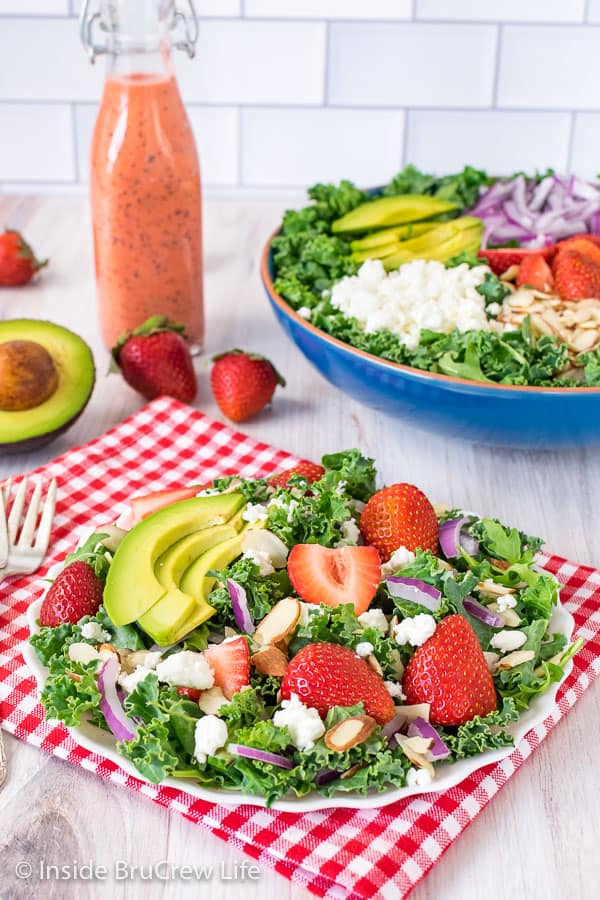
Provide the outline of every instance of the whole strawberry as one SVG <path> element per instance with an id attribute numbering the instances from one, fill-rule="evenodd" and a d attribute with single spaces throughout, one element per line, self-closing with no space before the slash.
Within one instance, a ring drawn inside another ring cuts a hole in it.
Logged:
<path id="1" fill-rule="evenodd" d="M 257 414 L 271 401 L 277 385 L 285 386 L 285 382 L 272 363 L 261 355 L 234 349 L 213 358 L 214 363 L 211 373 L 211 387 L 216 401 L 223 414 L 232 421 L 241 422 Z"/>
<path id="2" fill-rule="evenodd" d="M 382 489 L 374 494 L 367 503 L 361 515 L 360 530 L 366 542 L 376 547 L 383 562 L 387 562 L 394 551 L 402 546 L 413 552 L 420 549 L 437 553 L 439 528 L 436 515 L 432 505 L 424 493 L 414 485 L 405 483 L 398 483 Z"/>
<path id="3" fill-rule="evenodd" d="M 350 706 L 362 701 L 366 712 L 380 724 L 390 721 L 395 715 L 394 703 L 382 679 L 366 662 L 347 647 L 325 642 L 306 645 L 294 656 L 288 665 L 281 686 L 281 699 L 290 699 L 292 693 L 297 695 L 306 706 L 315 708 L 322 717 L 334 706 Z"/>
<path id="4" fill-rule="evenodd" d="M 474 631 L 466 619 L 460 615 L 451 615 L 441 621 L 432 636 L 418 648 L 405 669 L 402 685 L 407 704 L 430 703 L 430 720 L 432 724 L 453 726 L 463 724 L 478 716 L 485 716 L 497 709 L 497 699 L 494 684 L 481 648 Z"/>
<path id="5" fill-rule="evenodd" d="M 101 582 L 91 567 L 84 561 L 75 561 L 66 566 L 50 587 L 42 604 L 40 612 L 40 625 L 45 626 L 57 626 L 64 623 L 75 624 L 84 616 L 92 616 L 96 614 L 102 602 L 103 587 Z"/>
<path id="6" fill-rule="evenodd" d="M 300 475 L 310 483 L 320 480 L 325 473 L 324 467 L 318 464 L 308 461 L 302 461 L 286 471 L 273 475 L 269 480 L 270 484 L 277 487 L 286 487 L 292 475 Z"/>
<path id="7" fill-rule="evenodd" d="M 121 336 L 112 351 L 115 368 L 120 370 L 124 378 L 130 386 L 150 400 L 162 395 L 167 395 L 185 403 L 192 402 L 196 396 L 197 384 L 191 355 L 185 340 L 184 327 L 163 316 L 153 316 L 136 329 Z"/>
<path id="8" fill-rule="evenodd" d="M 48 260 L 38 260 L 30 246 L 16 230 L 7 230 L 0 235 L 0 286 L 20 286 L 29 282 L 37 271 L 48 264 Z"/>

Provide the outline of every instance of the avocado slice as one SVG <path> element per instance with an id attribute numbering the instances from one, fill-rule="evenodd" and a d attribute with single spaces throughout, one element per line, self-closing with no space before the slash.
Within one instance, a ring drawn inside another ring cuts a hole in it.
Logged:
<path id="1" fill-rule="evenodd" d="M 26 341 L 41 345 L 51 357 L 58 377 L 56 385 L 48 397 L 38 404 L 26 409 L 0 409 L 0 455 L 34 449 L 48 443 L 72 425 L 84 409 L 91 395 L 95 380 L 95 366 L 91 350 L 83 339 L 68 329 L 54 323 L 35 319 L 0 320 L 0 344 Z"/>
<path id="2" fill-rule="evenodd" d="M 207 603 L 207 598 L 216 580 L 214 576 L 207 577 L 208 570 L 224 568 L 242 553 L 243 531 L 209 549 L 195 560 L 184 573 L 178 591 L 169 593 L 139 618 L 137 624 L 161 646 L 172 644 L 180 640 L 188 633 L 211 617 L 216 610 Z M 179 595 L 188 598 L 189 602 L 183 604 Z"/>
<path id="3" fill-rule="evenodd" d="M 155 565 L 155 574 L 159 582 L 168 590 L 178 588 L 184 571 L 197 559 L 203 554 L 217 544 L 236 536 L 236 528 L 228 524 L 204 528 L 179 540 L 162 554 L 158 559 Z"/>
<path id="4" fill-rule="evenodd" d="M 117 549 L 110 567 L 104 591 L 104 607 L 115 625 L 129 624 L 139 618 L 168 594 L 169 590 L 156 578 L 155 567 L 158 559 L 170 547 L 178 541 L 193 533 L 226 523 L 246 503 L 242 495 L 234 493 L 200 497 L 184 500 L 161 509 L 144 519 L 128 532 Z M 177 591 L 177 602 L 187 607 L 193 600 Z"/>
<path id="5" fill-rule="evenodd" d="M 333 222 L 332 227 L 333 233 L 348 233 L 364 231 L 428 219 L 455 210 L 459 208 L 457 204 L 427 195 L 408 194 L 390 197 L 382 197 L 363 203 L 345 215 Z"/>

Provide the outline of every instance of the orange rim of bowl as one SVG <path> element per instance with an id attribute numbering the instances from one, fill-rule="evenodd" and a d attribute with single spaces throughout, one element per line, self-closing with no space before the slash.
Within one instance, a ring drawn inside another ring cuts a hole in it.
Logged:
<path id="1" fill-rule="evenodd" d="M 263 282 L 269 293 L 271 298 L 282 311 L 307 331 L 337 347 L 393 371 L 400 371 L 411 375 L 438 381 L 474 387 L 484 391 L 495 390 L 556 394 L 590 393 L 599 395 L 600 387 L 586 386 L 572 388 L 566 387 L 553 387 L 510 385 L 497 383 L 489 384 L 475 380 L 458 378 L 417 368 L 391 361 L 359 349 L 330 335 L 301 317 L 274 288 L 269 269 L 269 261 L 272 240 L 279 234 L 281 229 L 277 228 L 269 237 L 262 252 L 260 269 Z"/>

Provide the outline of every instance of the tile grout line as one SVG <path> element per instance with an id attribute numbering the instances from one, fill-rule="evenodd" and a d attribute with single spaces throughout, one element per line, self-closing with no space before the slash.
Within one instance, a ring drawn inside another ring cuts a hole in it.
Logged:
<path id="1" fill-rule="evenodd" d="M 502 24 L 499 24 L 495 45 L 495 62 L 493 78 L 492 95 L 492 108 L 496 109 L 498 101 L 498 94 L 500 71 L 500 65 L 502 50 L 504 33 Z"/>
<path id="2" fill-rule="evenodd" d="M 238 144 L 237 149 L 237 187 L 243 187 L 243 141 L 242 137 L 244 128 L 242 107 L 240 104 L 237 108 L 237 140 Z"/>
<path id="3" fill-rule="evenodd" d="M 404 125 L 402 142 L 401 153 L 400 167 L 404 167 L 408 164 L 409 130 L 411 122 L 410 110 L 405 108 L 402 110 L 403 114 L 403 119 Z"/>
<path id="4" fill-rule="evenodd" d="M 79 158 L 79 145 L 77 123 L 77 116 L 76 103 L 72 102 L 70 105 L 71 109 L 71 118 L 72 140 L 71 138 L 74 165 L 75 179 L 76 183 L 81 183 L 81 176 Z"/>
<path id="5" fill-rule="evenodd" d="M 327 108 L 330 94 L 330 62 L 331 40 L 331 27 L 328 20 L 325 24 L 325 43 L 324 50 L 325 54 L 324 65 L 323 90 L 323 97 L 322 106 Z"/>
<path id="6" fill-rule="evenodd" d="M 570 124 L 569 138 L 567 146 L 567 170 L 569 173 L 573 172 L 573 162 L 575 139 L 576 124 L 577 120 L 575 111 L 572 111 L 570 119 L 571 119 Z"/>

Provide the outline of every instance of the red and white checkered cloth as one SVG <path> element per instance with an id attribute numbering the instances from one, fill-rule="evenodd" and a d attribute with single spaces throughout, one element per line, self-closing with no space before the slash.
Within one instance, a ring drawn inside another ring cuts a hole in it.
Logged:
<path id="1" fill-rule="evenodd" d="M 125 787 L 143 793 L 162 806 L 170 807 L 319 896 L 330 898 L 374 898 L 388 900 L 405 897 L 508 780 L 595 678 L 600 669 L 600 572 L 556 557 L 542 556 L 541 563 L 561 581 L 563 602 L 576 619 L 576 635 L 587 642 L 575 658 L 573 671 L 560 690 L 555 712 L 525 737 L 510 756 L 498 764 L 485 767 L 445 793 L 429 794 L 373 810 L 335 809 L 302 814 L 266 810 L 245 805 L 232 808 L 198 800 L 181 790 L 154 786 L 126 774 L 113 763 L 78 746 L 62 725 L 47 722 L 36 698 L 35 683 L 19 651 L 28 637 L 25 610 L 42 593 L 41 576 L 68 551 L 74 528 L 87 523 L 113 520 L 130 494 L 152 483 L 153 488 L 211 479 L 216 476 L 237 473 L 247 476 L 264 476 L 293 464 L 297 458 L 236 432 L 172 400 L 160 398 L 88 446 L 72 450 L 40 470 L 45 479 L 55 476 L 59 484 L 59 499 L 51 553 L 39 573 L 0 585 L 0 706 L 2 726 L 17 737 Z"/>

